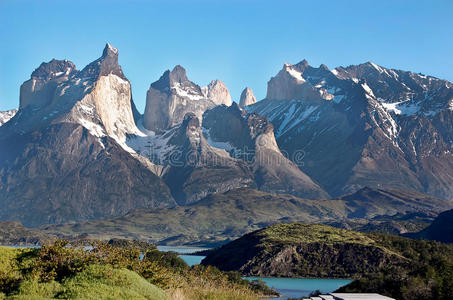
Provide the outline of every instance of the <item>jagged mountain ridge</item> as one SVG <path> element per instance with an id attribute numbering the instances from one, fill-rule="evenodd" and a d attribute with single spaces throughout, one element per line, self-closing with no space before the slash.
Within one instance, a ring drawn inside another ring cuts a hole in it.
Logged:
<path id="1" fill-rule="evenodd" d="M 178 65 L 171 71 L 167 70 L 160 78 L 159 80 L 151 84 L 147 94 L 145 112 L 143 118 L 143 126 L 148 130 L 156 132 L 161 132 L 181 123 L 187 113 L 194 113 L 197 118 L 201 119 L 203 112 L 217 105 L 231 105 L 232 102 L 230 94 L 224 83 L 219 80 L 213 80 L 207 87 L 201 87 L 188 79 L 184 68 Z"/>
<path id="2" fill-rule="evenodd" d="M 328 197 L 328 194 L 292 163 L 282 155 L 276 143 L 272 126 L 267 119 L 254 114 L 248 114 L 230 101 L 215 101 L 212 95 L 223 95 L 221 99 L 228 99 L 223 83 L 214 80 L 208 87 L 202 88 L 188 79 L 185 71 L 181 66 L 177 66 L 171 71 L 166 71 L 157 82 L 152 83 L 147 95 L 147 104 L 143 118 L 138 122 L 138 126 L 146 136 L 130 136 L 125 143 L 154 165 L 156 174 L 162 177 L 172 191 L 173 195 L 180 205 L 194 202 L 209 194 L 223 192 L 236 188 L 248 187 L 276 193 L 289 193 L 311 198 Z M 231 152 L 236 136 L 241 136 L 245 139 L 234 146 L 237 151 L 252 152 L 253 162 L 243 155 L 236 155 Z M 227 136 L 218 136 L 224 133 L 231 133 Z M 212 94 L 217 90 L 221 92 Z M 206 99 L 204 95 L 211 97 Z"/>
<path id="3" fill-rule="evenodd" d="M 410 189 L 449 199 L 453 198 L 453 191 L 450 184 L 453 180 L 452 135 L 451 127 L 453 92 L 452 84 L 447 81 L 415 73 L 383 68 L 371 63 L 344 68 L 340 67 L 331 71 L 323 64 L 319 68 L 311 67 L 305 60 L 295 65 L 285 64 L 282 70 L 268 82 L 267 99 L 247 107 L 248 111 L 266 115 L 275 126 L 277 142 L 280 148 L 291 155 L 296 151 L 305 151 L 304 162 L 301 169 L 316 181 L 333 196 L 354 191 L 364 186 L 399 189 Z"/>
<path id="4" fill-rule="evenodd" d="M 139 207 L 167 207 L 176 205 L 168 188 L 159 177 L 154 174 L 148 166 L 139 160 L 139 156 L 124 143 L 128 134 L 141 135 L 134 122 L 130 84 L 124 76 L 118 63 L 118 50 L 107 44 L 101 57 L 79 72 L 71 62 L 54 60 L 42 64 L 21 87 L 20 108 L 17 114 L 0 128 L 0 219 L 20 221 L 28 226 L 103 218 L 125 214 L 130 210 Z"/>
<path id="5" fill-rule="evenodd" d="M 247 117 L 235 106 L 239 117 L 250 124 L 242 128 L 256 149 L 257 156 L 279 155 L 279 159 L 284 159 L 283 166 L 274 166 L 269 163 L 249 163 L 243 158 L 233 156 L 206 135 L 206 129 L 202 127 L 203 113 L 209 108 L 231 106 L 231 98 L 224 84 L 217 80 L 202 88 L 188 80 L 184 69 L 178 65 L 172 72 L 168 71 L 156 82 L 152 84 L 150 90 L 167 92 L 177 105 L 182 104 L 179 112 L 172 115 L 175 125 L 167 126 L 152 132 L 146 125 L 149 115 L 140 116 L 132 100 L 130 84 L 118 63 L 118 50 L 107 43 L 101 57 L 80 71 L 68 60 L 54 60 L 41 64 L 21 87 L 20 111 L 0 129 L 2 158 L 0 169 L 3 210 L 0 215 L 1 219 L 19 220 L 28 226 L 95 219 L 125 214 L 128 210 L 146 207 L 168 207 L 195 202 L 209 194 L 222 192 L 241 187 L 258 188 L 271 192 L 286 192 L 316 198 L 328 196 L 325 192 L 294 165 L 282 156 L 275 141 L 272 125 L 266 119 L 257 116 Z M 150 156 L 143 152 L 151 147 L 155 150 Z M 161 108 L 151 104 L 152 109 L 158 112 Z M 231 116 L 220 115 L 216 117 L 227 117 L 226 124 Z M 250 129 L 257 131 L 250 135 Z"/>
<path id="6" fill-rule="evenodd" d="M 118 50 L 107 43 L 101 57 L 88 65 L 83 70 L 78 71 L 72 62 L 65 60 L 59 61 L 54 59 L 48 63 L 43 63 L 32 74 L 30 79 L 23 83 L 20 89 L 20 109 L 13 121 L 5 125 L 8 129 L 4 134 L 22 134 L 54 123 L 63 122 L 78 123 L 90 130 L 92 134 L 99 137 L 110 136 L 128 150 L 124 143 L 128 134 L 140 135 L 141 133 L 136 127 L 134 119 L 130 84 L 124 75 L 118 63 Z"/>
<path id="7" fill-rule="evenodd" d="M 288 64 L 268 83 L 268 99 L 247 106 L 249 114 L 232 104 L 227 87 L 217 79 L 204 88 L 188 80 L 185 70 L 179 66 L 167 72 L 157 81 L 151 84 L 147 97 L 147 107 L 143 116 L 138 113 L 132 100 L 130 84 L 118 63 L 118 50 L 107 43 L 101 57 L 78 72 L 74 64 L 66 60 L 43 63 L 21 87 L 20 110 L 12 119 L 1 127 L 1 151 L 8 153 L 0 164 L 3 188 L 7 192 L 2 198 L 18 216 L 21 212 L 12 199 L 26 195 L 29 202 L 35 196 L 32 190 L 20 191 L 20 186 L 30 177 L 42 186 L 37 169 L 47 178 L 48 187 L 57 186 L 57 180 L 89 169 L 79 167 L 80 160 L 87 164 L 103 156 L 123 160 L 118 168 L 123 174 L 115 179 L 127 178 L 127 189 L 115 192 L 131 200 L 123 207 L 117 202 L 110 207 L 107 216 L 123 213 L 137 204 L 141 207 L 170 206 L 195 202 L 209 194 L 222 192 L 241 187 L 257 188 L 271 193 L 287 193 L 310 198 L 328 198 L 326 191 L 335 196 L 367 186 L 420 191 L 448 199 L 451 191 L 451 164 L 449 148 L 451 143 L 450 83 L 427 76 L 381 68 L 371 63 L 331 71 L 324 65 L 314 69 L 305 60 L 296 65 Z M 65 197 L 75 199 L 84 195 L 83 203 L 95 197 L 109 199 L 108 190 L 99 190 L 85 177 L 84 187 L 74 187 Z M 95 208 L 86 205 L 75 208 L 69 220 L 82 220 L 100 217 Z M 53 213 L 32 222 L 62 222 L 69 216 Z M 40 198 L 52 199 L 60 191 L 47 188 Z M 114 179 L 92 174 L 98 186 Z M 402 77 L 399 89 L 385 89 L 385 80 L 392 86 Z M 114 170 L 107 158 L 104 167 L 98 166 L 88 173 L 101 169 Z M 303 154 L 302 164 L 294 165 L 296 154 Z M 421 97 L 417 86 L 430 90 Z M 252 163 L 245 156 L 248 149 L 252 152 Z M 164 194 L 162 201 L 155 201 L 159 192 Z M 16 147 L 16 156 L 10 154 L 11 147 Z M 56 143 L 55 139 L 67 140 L 66 144 Z M 61 156 L 69 152 L 70 160 Z M 75 155 L 74 149 L 79 149 L 83 152 Z M 417 111 L 406 107 L 420 107 Z M 404 100 L 410 94 L 413 100 Z"/>

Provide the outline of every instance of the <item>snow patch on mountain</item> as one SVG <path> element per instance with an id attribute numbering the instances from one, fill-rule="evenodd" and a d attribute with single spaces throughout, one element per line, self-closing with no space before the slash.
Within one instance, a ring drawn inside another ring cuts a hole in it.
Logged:
<path id="1" fill-rule="evenodd" d="M 17 109 L 13 109 L 5 111 L 0 111 L 0 126 L 1 126 L 7 122 L 12 118 L 13 118 L 18 111 Z"/>
<path id="2" fill-rule="evenodd" d="M 372 62 L 370 62 L 370 65 L 374 67 L 375 69 L 381 73 L 385 72 L 384 71 L 381 67 Z"/>
<path id="3" fill-rule="evenodd" d="M 452 110 L 453 112 L 453 98 L 449 100 L 449 110 Z"/>
<path id="4" fill-rule="evenodd" d="M 91 121 L 81 118 L 77 120 L 80 121 L 78 122 L 90 132 L 90 134 L 91 134 L 97 137 L 105 137 L 106 135 L 105 131 L 104 130 L 100 125 L 96 124 Z"/>
<path id="5" fill-rule="evenodd" d="M 179 82 L 175 82 L 171 87 L 178 96 L 187 98 L 194 101 L 195 101 L 207 98 L 206 97 L 198 92 L 198 91 L 188 88 L 183 88 Z"/>
<path id="6" fill-rule="evenodd" d="M 369 87 L 367 83 L 365 83 L 361 84 L 361 85 L 368 95 L 372 97 L 372 98 L 376 98 L 371 88 Z"/>
<path id="7" fill-rule="evenodd" d="M 169 141 L 175 133 L 177 129 L 176 127 L 169 130 L 161 134 L 156 134 L 152 131 L 147 130 L 142 127 L 142 135 L 138 136 L 130 136 L 126 141 L 127 146 L 134 150 L 134 152 L 141 156 L 146 158 L 153 163 L 162 164 L 171 159 L 171 153 L 175 148 L 177 146 L 169 144 Z"/>
<path id="8" fill-rule="evenodd" d="M 284 113 L 281 118 L 282 121 L 278 127 L 276 134 L 277 138 L 289 131 L 295 127 L 300 123 L 309 117 L 319 106 L 310 105 L 308 106 L 301 106 L 301 103 L 298 101 L 293 101 L 288 109 L 287 107 L 287 112 Z M 316 118 L 312 119 L 315 120 Z"/>
<path id="9" fill-rule="evenodd" d="M 210 130 L 203 127 L 202 126 L 202 131 L 204 136 L 210 145 L 215 148 L 222 149 L 228 152 L 229 153 L 236 151 L 236 147 L 235 147 L 228 142 L 224 142 L 216 141 L 213 140 L 209 131 Z"/>
<path id="10" fill-rule="evenodd" d="M 413 115 L 417 114 L 420 110 L 419 104 L 409 100 L 398 102 L 392 103 L 388 103 L 384 102 L 384 100 L 379 98 L 378 100 L 381 101 L 382 106 L 384 106 L 387 110 L 396 114 L 397 115 Z"/>
<path id="11" fill-rule="evenodd" d="M 293 68 L 291 64 L 287 63 L 284 65 L 287 73 L 300 82 L 305 82 L 305 80 L 302 75 L 302 73 L 294 69 Z"/>

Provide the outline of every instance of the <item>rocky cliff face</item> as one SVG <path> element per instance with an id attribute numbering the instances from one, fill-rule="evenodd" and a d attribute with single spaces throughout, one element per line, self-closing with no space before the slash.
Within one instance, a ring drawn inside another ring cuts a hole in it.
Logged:
<path id="1" fill-rule="evenodd" d="M 232 157 L 236 157 L 241 159 L 248 163 L 254 175 L 254 179 L 259 189 L 265 191 L 276 193 L 286 193 L 311 198 L 329 197 L 326 193 L 294 164 L 281 153 L 274 136 L 273 127 L 266 117 L 263 117 L 256 114 L 248 114 L 239 108 L 236 103 L 229 107 L 223 106 L 219 106 L 206 112 L 203 117 L 203 126 L 205 133 L 212 145 L 218 146 L 222 146 L 229 152 Z"/>
<path id="2" fill-rule="evenodd" d="M 54 59 L 47 63 L 43 63 L 31 74 L 31 78 L 22 84 L 20 88 L 20 108 L 23 109 L 32 104 L 34 107 L 41 108 L 51 104 L 54 97 L 55 91 L 60 83 L 66 81 L 77 73 L 76 67 L 72 62 L 65 60 L 56 60 Z"/>
<path id="3" fill-rule="evenodd" d="M 18 110 L 16 109 L 12 109 L 10 110 L 4 111 L 0 111 L 0 126 L 1 126 L 7 122 L 16 114 Z"/>
<path id="4" fill-rule="evenodd" d="M 303 99 L 309 101 L 313 101 L 315 102 L 323 99 L 330 100 L 334 97 L 324 89 L 311 83 L 303 75 L 310 67 L 307 61 L 305 60 L 295 65 L 285 63 L 282 70 L 268 82 L 268 89 L 266 99 L 282 100 Z M 322 71 L 328 67 L 322 66 Z"/>
<path id="5" fill-rule="evenodd" d="M 450 108 L 453 88 L 451 83 L 435 78 L 414 73 L 383 68 L 371 63 L 344 68 L 340 67 L 331 71 L 324 64 L 317 68 L 311 67 L 304 61 L 295 65 L 285 65 L 278 75 L 269 81 L 267 99 L 247 108 L 250 112 L 254 112 L 267 116 L 276 128 L 276 136 L 279 147 L 291 155 L 297 151 L 304 151 L 303 165 L 299 167 L 333 196 L 356 190 L 364 186 L 392 188 L 405 190 L 410 189 L 449 199 L 453 198 L 453 191 L 450 184 L 453 174 L 451 120 L 453 112 Z"/>
<path id="6" fill-rule="evenodd" d="M 242 107 L 244 107 L 250 105 L 255 104 L 257 100 L 253 93 L 253 92 L 250 88 L 246 87 L 241 93 L 239 105 Z"/>
<path id="7" fill-rule="evenodd" d="M 256 187 L 253 177 L 246 163 L 238 159 L 229 156 L 225 150 L 211 146 L 203 135 L 201 125 L 199 120 L 195 115 L 190 113 L 186 115 L 182 124 L 175 129 L 168 141 L 168 145 L 173 145 L 166 172 L 164 173 L 163 178 L 172 191 L 175 198 L 180 204 L 185 204 L 197 201 L 209 194 L 214 193 L 225 192 L 232 189 L 242 187 Z"/>
<path id="8" fill-rule="evenodd" d="M 230 106 L 232 103 L 231 97 L 229 91 L 223 82 L 219 80 L 214 80 L 207 86 L 202 88 L 202 90 L 204 94 L 207 98 L 212 100 L 216 105 L 222 105 Z"/>
<path id="9" fill-rule="evenodd" d="M 218 80 L 212 81 L 208 86 L 203 88 L 188 80 L 185 69 L 180 66 L 176 66 L 172 71 L 166 71 L 159 80 L 151 84 L 150 88 L 147 93 L 145 113 L 143 119 L 143 124 L 146 129 L 157 132 L 161 132 L 174 126 L 181 123 L 187 113 L 193 113 L 197 118 L 201 119 L 203 112 L 219 104 L 231 105 L 232 101 L 228 90 L 224 84 Z"/>
<path id="10" fill-rule="evenodd" d="M 47 223 L 58 223 L 121 215 L 136 207 L 166 207 L 176 205 L 166 185 L 143 164 L 137 160 L 134 151 L 125 144 L 127 135 L 141 135 L 134 122 L 130 85 L 118 64 L 118 51 L 107 43 L 103 56 L 79 72 L 71 62 L 53 60 L 48 63 L 43 63 L 21 87 L 20 109 L 13 119 L 0 128 L 0 204 L 0 219 L 18 220 L 29 226 L 35 226 Z"/>
<path id="11" fill-rule="evenodd" d="M 10 126 L 9 133 L 21 133 L 58 122 L 67 122 L 78 123 L 90 130 L 93 135 L 103 137 L 107 135 L 112 137 L 127 150 L 130 151 L 125 144 L 126 135 L 131 134 L 140 135 L 141 133 L 136 127 L 133 114 L 133 107 L 130 84 L 122 72 L 118 62 L 118 50 L 107 44 L 101 57 L 87 66 L 81 71 L 77 71 L 74 64 L 68 60 L 60 61 L 54 59 L 48 63 L 44 63 L 32 73 L 31 78 L 21 86 L 20 103 L 21 111 L 17 114 L 16 125 Z"/>

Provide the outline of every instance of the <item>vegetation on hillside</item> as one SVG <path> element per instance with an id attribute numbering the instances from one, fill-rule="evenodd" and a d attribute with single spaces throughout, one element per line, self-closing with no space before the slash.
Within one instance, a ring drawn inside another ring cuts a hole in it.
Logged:
<path id="1" fill-rule="evenodd" d="M 259 295 L 276 293 L 260 283 L 251 283 L 241 278 L 238 272 L 222 272 L 213 267 L 196 266 L 190 267 L 174 253 L 162 253 L 153 246 L 143 243 L 124 242 L 117 240 L 109 243 L 103 242 L 70 243 L 61 239 L 37 249 L 0 247 L 0 299 L 129 299 L 258 299 Z"/>
<path id="2" fill-rule="evenodd" d="M 355 278 L 356 280 L 338 291 L 344 292 L 373 292 L 387 295 L 399 299 L 450 299 L 453 294 L 453 246 L 431 241 L 423 241 L 376 233 L 364 233 L 331 227 L 326 225 L 293 223 L 294 224 L 278 224 L 253 232 L 208 253 L 202 264 L 216 266 L 223 270 L 236 270 L 251 276 L 316 277 L 332 277 Z"/>
<path id="3" fill-rule="evenodd" d="M 411 262 L 402 266 L 390 265 L 383 268 L 381 272 L 368 274 L 339 289 L 338 292 L 377 292 L 391 296 L 397 299 L 406 300 L 430 299 L 443 300 L 452 299 L 453 295 L 453 246 L 431 241 L 415 240 L 379 234 L 370 234 L 370 236 L 384 246 L 392 249 L 407 258 Z"/>

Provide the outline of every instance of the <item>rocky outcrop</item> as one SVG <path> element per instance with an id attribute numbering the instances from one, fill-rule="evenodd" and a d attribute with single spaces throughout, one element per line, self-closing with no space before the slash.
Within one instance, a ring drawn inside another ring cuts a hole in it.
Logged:
<path id="1" fill-rule="evenodd" d="M 107 43 L 104 49 L 101 57 L 88 65 L 80 72 L 79 77 L 84 78 L 93 78 L 97 79 L 103 76 L 115 75 L 124 80 L 128 80 L 123 73 L 121 67 L 118 62 L 119 51 L 114 47 L 108 43 Z"/>
<path id="2" fill-rule="evenodd" d="M 241 160 L 229 156 L 225 150 L 213 147 L 208 142 L 203 135 L 199 119 L 193 114 L 189 113 L 185 117 L 181 125 L 177 127 L 168 141 L 168 145 L 173 145 L 171 153 L 171 157 L 168 157 L 168 168 L 163 177 L 164 180 L 170 188 L 175 199 L 181 204 L 185 204 L 197 201 L 209 194 L 223 192 L 236 188 L 245 187 L 255 187 L 253 176 L 246 163 Z"/>
<path id="3" fill-rule="evenodd" d="M 10 110 L 4 111 L 0 111 L 0 126 L 1 126 L 10 120 L 16 114 L 18 110 L 16 109 L 12 109 Z"/>
<path id="4" fill-rule="evenodd" d="M 176 66 L 171 72 L 167 70 L 158 81 L 152 83 L 147 93 L 146 104 L 143 120 L 143 124 L 146 129 L 157 132 L 161 132 L 176 125 L 181 123 L 187 113 L 193 113 L 200 121 L 204 111 L 220 104 L 231 105 L 232 101 L 228 90 L 222 82 L 218 80 L 212 81 L 208 86 L 203 88 L 188 80 L 185 69 L 180 66 Z"/>
<path id="5" fill-rule="evenodd" d="M 285 63 L 282 70 L 274 77 L 272 77 L 268 84 L 267 94 L 266 98 L 274 100 L 282 100 L 303 99 L 307 101 L 312 101 L 316 102 L 325 99 L 329 100 L 333 98 L 333 95 L 329 93 L 324 89 L 319 86 L 313 85 L 302 76 L 309 67 L 307 60 L 304 60 L 296 65 Z"/>
<path id="6" fill-rule="evenodd" d="M 453 142 L 451 123 L 453 112 L 450 108 L 453 90 L 452 84 L 447 81 L 415 73 L 383 68 L 371 63 L 330 70 L 322 64 L 319 68 L 309 66 L 305 60 L 295 65 L 285 65 L 283 70 L 269 82 L 267 99 L 247 107 L 248 111 L 267 116 L 274 126 L 276 138 L 280 149 L 291 157 L 296 153 L 303 151 L 303 164 L 298 164 L 301 169 L 333 196 L 355 191 L 365 186 L 390 189 L 413 190 L 452 200 L 453 157 L 450 149 Z"/>
<path id="7" fill-rule="evenodd" d="M 143 134 L 136 128 L 134 120 L 130 84 L 124 76 L 118 63 L 118 51 L 107 43 L 101 57 L 79 72 L 71 62 L 54 60 L 43 64 L 32 74 L 31 79 L 21 86 L 21 108 L 12 120 L 0 127 L 0 220 L 17 220 L 28 226 L 38 226 L 42 224 L 79 221 L 123 215 L 132 209 L 143 207 L 168 207 L 176 205 L 168 188 L 161 179 L 151 172 L 149 166 L 136 159 L 136 153 L 125 144 L 127 136 Z"/>
<path id="8" fill-rule="evenodd" d="M 54 95 L 58 85 L 62 82 L 66 81 L 74 76 L 77 72 L 75 65 L 71 62 L 67 60 L 58 60 L 54 59 L 47 63 L 42 63 L 31 75 L 30 79 L 22 84 L 20 88 L 20 103 L 19 108 L 22 109 L 30 105 L 37 108 L 41 108 L 52 104 L 55 95 Z"/>
<path id="9" fill-rule="evenodd" d="M 255 104 L 257 100 L 253 93 L 253 92 L 250 88 L 246 87 L 241 93 L 239 105 L 242 107 L 244 107 L 250 105 Z"/>
<path id="10" fill-rule="evenodd" d="M 266 117 L 263 117 L 256 114 L 248 114 L 240 108 L 235 102 L 231 107 L 219 106 L 206 112 L 203 117 L 203 126 L 206 135 L 213 146 L 223 147 L 229 152 L 232 157 L 236 157 L 241 159 L 248 163 L 253 172 L 255 181 L 259 189 L 264 191 L 276 193 L 287 193 L 308 198 L 325 198 L 329 195 L 324 191 L 297 167 L 297 165 L 288 159 L 281 153 L 274 136 L 273 127 Z M 229 131 L 224 129 L 229 127 Z"/>
<path id="11" fill-rule="evenodd" d="M 216 105 L 223 105 L 230 106 L 232 103 L 231 97 L 229 91 L 223 82 L 219 80 L 212 80 L 208 86 L 202 88 L 202 89 L 204 93 L 207 98 L 212 100 Z"/>

